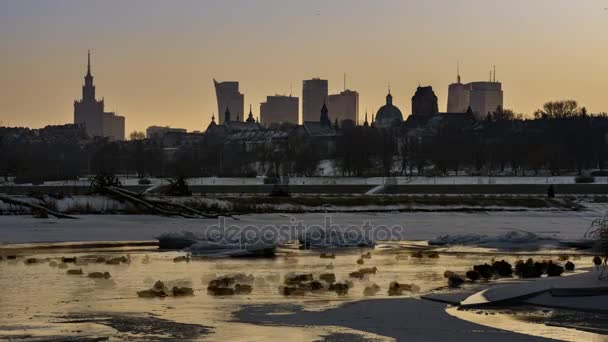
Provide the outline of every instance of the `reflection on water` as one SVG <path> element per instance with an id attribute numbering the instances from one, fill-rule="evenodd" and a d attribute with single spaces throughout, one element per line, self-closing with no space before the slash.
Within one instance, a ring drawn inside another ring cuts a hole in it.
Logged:
<path id="1" fill-rule="evenodd" d="M 475 264 L 489 262 L 492 257 L 512 262 L 524 256 L 451 253 L 441 254 L 438 258 L 414 257 L 403 245 L 379 246 L 374 250 L 362 249 L 335 252 L 335 259 L 320 258 L 320 252 L 294 249 L 281 249 L 275 259 L 195 259 L 175 263 L 174 258 L 184 254 L 176 252 L 159 252 L 133 249 L 120 251 L 94 250 L 63 251 L 36 255 L 31 251 L 16 260 L 0 261 L 0 338 L 10 336 L 25 340 L 45 336 L 67 336 L 87 338 L 108 337 L 146 340 L 183 337 L 210 340 L 232 340 L 241 339 L 267 341 L 277 340 L 306 341 L 316 340 L 323 336 L 350 336 L 351 332 L 334 328 L 265 327 L 232 322 L 231 314 L 243 305 L 297 303 L 309 310 L 324 310 L 344 302 L 363 299 L 365 287 L 376 283 L 381 289 L 375 297 L 387 297 L 388 284 L 393 281 L 417 285 L 421 292 L 404 295 L 420 295 L 446 284 L 443 274 L 445 270 L 465 271 Z M 285 297 L 278 292 L 286 274 L 291 272 L 310 273 L 316 277 L 323 273 L 334 273 L 338 281 L 351 280 L 353 286 L 345 296 L 339 296 L 334 292 L 316 292 L 298 296 Z M 207 284 L 216 277 L 236 273 L 252 274 L 255 278 L 252 293 L 247 295 L 216 297 L 207 294 Z M 169 286 L 185 286 L 194 288 L 194 297 L 140 298 L 135 293 L 152 287 L 159 279 Z M 350 278 L 349 273 L 364 267 L 378 267 L 378 273 L 365 275 L 363 279 Z M 68 268 L 59 268 L 62 256 L 77 257 L 77 264 L 68 264 Z M 93 272 L 110 272 L 111 278 L 91 279 L 86 275 Z M 128 255 L 128 263 L 108 264 L 99 262 Z M 363 265 L 356 264 L 362 253 L 372 251 L 372 259 L 365 259 Z M 83 269 L 83 275 L 67 275 L 68 269 Z M 26 259 L 36 257 L 37 261 L 27 265 Z M 136 326 L 146 326 L 148 330 L 136 330 Z M 176 326 L 168 322 L 180 322 Z"/>

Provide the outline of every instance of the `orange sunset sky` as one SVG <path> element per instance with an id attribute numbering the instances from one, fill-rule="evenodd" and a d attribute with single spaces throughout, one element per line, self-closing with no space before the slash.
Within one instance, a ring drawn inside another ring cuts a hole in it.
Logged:
<path id="1" fill-rule="evenodd" d="M 330 94 L 343 89 L 343 73 L 347 74 L 347 87 L 360 92 L 360 117 L 382 105 L 390 82 L 395 102 L 407 116 L 411 110 L 410 100 L 417 85 L 432 85 L 439 100 L 440 111 L 445 111 L 448 84 L 456 80 L 456 63 L 460 60 L 463 82 L 486 80 L 493 65 L 497 66 L 497 79 L 503 83 L 506 107 L 529 115 L 548 100 L 574 99 L 594 113 L 608 110 L 608 0 L 419 0 L 328 0 L 191 0 L 108 0 L 100 1 L 78 0 L 0 0 L 0 125 L 39 127 L 73 122 L 73 100 L 80 98 L 86 66 L 87 49 L 91 49 L 97 95 L 106 99 L 106 109 L 126 116 L 126 131 L 143 130 L 150 125 L 166 125 L 204 131 L 217 107 L 212 80 L 239 80 L 246 105 L 252 104 L 256 116 L 266 95 L 289 94 L 292 84 L 294 96 L 301 97 L 302 80 L 314 77 L 330 79 Z"/>

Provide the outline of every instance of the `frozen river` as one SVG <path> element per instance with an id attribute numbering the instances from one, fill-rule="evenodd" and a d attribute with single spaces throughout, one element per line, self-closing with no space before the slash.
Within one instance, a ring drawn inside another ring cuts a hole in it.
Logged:
<path id="1" fill-rule="evenodd" d="M 534 233 L 540 236 L 565 240 L 582 239 L 592 221 L 602 215 L 596 211 L 534 211 L 508 212 L 476 212 L 472 213 L 454 212 L 433 213 L 429 212 L 361 213 L 348 213 L 266 214 L 239 215 L 237 220 L 225 218 L 224 226 L 247 227 L 272 227 L 289 226 L 300 222 L 306 227 L 330 225 L 363 227 L 368 221 L 372 228 L 389 228 L 400 235 L 395 238 L 406 240 L 430 240 L 442 235 L 477 234 L 491 236 L 500 236 L 513 231 L 522 231 Z M 79 220 L 37 219 L 30 216 L 0 216 L 0 243 L 56 242 L 151 240 L 166 232 L 196 231 L 204 231 L 210 227 L 221 225 L 220 221 L 213 219 L 204 220 L 134 215 L 82 215 Z"/>

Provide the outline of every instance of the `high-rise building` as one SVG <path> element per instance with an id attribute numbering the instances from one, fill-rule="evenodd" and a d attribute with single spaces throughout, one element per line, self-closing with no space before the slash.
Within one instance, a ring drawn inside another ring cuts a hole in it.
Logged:
<path id="1" fill-rule="evenodd" d="M 239 92 L 239 83 L 235 81 L 219 82 L 214 79 L 214 83 L 218 106 L 218 120 L 221 125 L 224 121 L 223 115 L 227 110 L 230 112 L 232 120 L 242 120 L 244 117 L 244 95 Z"/>
<path id="2" fill-rule="evenodd" d="M 350 90 L 345 90 L 341 92 L 342 93 L 329 95 L 328 106 L 333 118 L 341 122 L 345 120 L 352 120 L 356 124 L 358 123 L 359 101 L 359 96 L 358 92 Z"/>
<path id="3" fill-rule="evenodd" d="M 314 121 L 318 120 L 320 111 L 324 104 L 326 104 L 328 100 L 328 81 L 317 78 L 303 81 L 302 111 L 302 122 L 309 121 Z"/>
<path id="4" fill-rule="evenodd" d="M 477 119 L 484 119 L 488 114 L 496 112 L 499 108 L 503 109 L 503 93 L 501 83 L 493 81 L 491 82 L 473 82 L 469 84 L 470 90 L 470 107 Z"/>
<path id="5" fill-rule="evenodd" d="M 494 76 L 490 81 L 482 82 L 473 82 L 466 84 L 461 83 L 460 75 L 457 76 L 457 83 L 450 84 L 448 94 L 448 98 L 447 113 L 465 113 L 469 106 L 477 119 L 484 119 L 488 114 L 496 111 L 499 107 L 503 109 L 503 97 L 502 84 L 496 80 L 494 71 Z"/>
<path id="6" fill-rule="evenodd" d="M 457 77 L 457 82 L 449 85 L 448 95 L 447 112 L 450 113 L 465 113 L 469 107 L 470 99 L 470 93 L 468 89 L 467 85 L 461 83 L 461 78 L 459 73 Z"/>
<path id="7" fill-rule="evenodd" d="M 271 124 L 280 124 L 284 123 L 299 124 L 299 98 L 297 97 L 276 95 L 274 96 L 267 96 L 266 101 L 260 104 L 260 120 L 262 125 L 267 126 Z"/>
<path id="8" fill-rule="evenodd" d="M 111 140 L 124 140 L 125 134 L 125 117 L 119 116 L 112 112 L 104 112 L 104 99 L 97 100 L 95 96 L 95 87 L 91 70 L 90 51 L 88 55 L 87 73 L 85 77 L 85 83 L 82 89 L 82 99 L 74 101 L 74 123 L 84 125 L 87 134 L 93 137 L 107 137 Z"/>
<path id="9" fill-rule="evenodd" d="M 414 96 L 412 98 L 412 115 L 425 115 L 430 116 L 438 114 L 438 100 L 431 86 L 423 87 L 419 86 L 416 91 Z"/>

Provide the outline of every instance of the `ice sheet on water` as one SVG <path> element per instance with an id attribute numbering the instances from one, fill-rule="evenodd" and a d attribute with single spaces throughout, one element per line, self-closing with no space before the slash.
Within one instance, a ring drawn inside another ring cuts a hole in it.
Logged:
<path id="1" fill-rule="evenodd" d="M 543 245 L 554 245 L 559 242 L 553 237 L 541 236 L 534 233 L 523 231 L 511 231 L 497 236 L 491 236 L 479 234 L 442 235 L 439 236 L 434 239 L 428 241 L 430 245 L 455 245 L 476 246 L 490 248 L 506 248 L 515 249 L 539 247 Z"/>
<path id="2" fill-rule="evenodd" d="M 361 247 L 373 247 L 375 244 L 375 240 L 364 231 L 359 229 L 350 230 L 328 229 L 330 230 L 320 229 L 310 229 L 301 234 L 298 239 L 301 245 L 307 248 L 338 248 Z"/>
<path id="3" fill-rule="evenodd" d="M 270 244 L 262 242 L 250 243 L 231 243 L 223 242 L 199 241 L 184 250 L 188 252 L 196 256 L 219 257 L 253 257 L 258 256 L 262 257 L 267 256 L 273 256 L 275 253 L 277 245 L 275 244 Z"/>
<path id="4" fill-rule="evenodd" d="M 276 238 L 266 238 L 260 235 L 248 235 L 245 233 L 231 235 L 225 234 L 219 235 L 198 233 L 187 231 L 175 232 L 163 233 L 158 237 L 160 249 L 178 249 L 183 250 L 197 256 L 222 257 L 266 256 L 273 255 L 278 245 Z"/>

